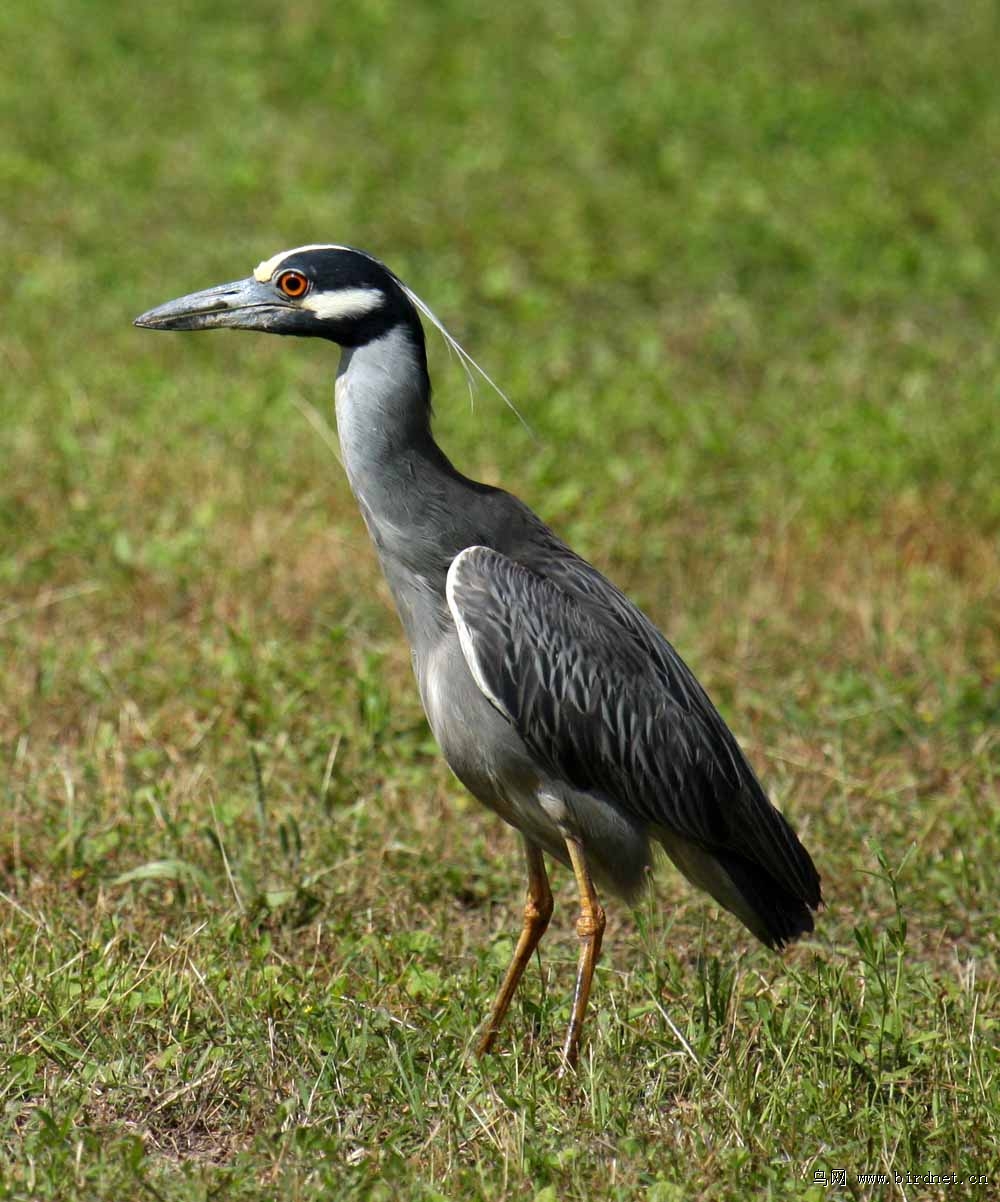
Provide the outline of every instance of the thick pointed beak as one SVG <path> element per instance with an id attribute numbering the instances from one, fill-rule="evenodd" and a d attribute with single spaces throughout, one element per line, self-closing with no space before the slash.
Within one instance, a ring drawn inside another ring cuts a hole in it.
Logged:
<path id="1" fill-rule="evenodd" d="M 251 277 L 243 280 L 217 286 L 173 300 L 148 311 L 135 319 L 134 324 L 139 327 L 160 330 L 183 331 L 217 328 L 260 329 L 266 330 L 275 314 L 293 307 L 283 302 L 269 283 L 262 283 Z"/>

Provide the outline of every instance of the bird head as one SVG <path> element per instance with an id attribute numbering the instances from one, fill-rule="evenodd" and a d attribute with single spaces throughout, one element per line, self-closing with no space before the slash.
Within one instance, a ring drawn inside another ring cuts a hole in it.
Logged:
<path id="1" fill-rule="evenodd" d="M 218 328 L 257 330 L 276 334 L 326 338 L 348 349 L 363 346 L 402 326 L 422 368 L 426 372 L 424 337 L 419 314 L 428 320 L 458 357 L 472 391 L 474 373 L 479 375 L 529 428 L 509 397 L 452 335 L 427 304 L 380 261 L 365 252 L 336 244 L 316 244 L 283 251 L 260 263 L 249 278 L 217 286 L 170 301 L 137 317 L 134 325 L 155 330 L 185 331 Z"/>
<path id="2" fill-rule="evenodd" d="M 357 347 L 376 339 L 400 323 L 420 326 L 407 289 L 383 263 L 361 251 L 340 245 L 311 245 L 283 251 L 260 263 L 249 278 L 209 288 L 160 305 L 135 319 L 135 326 L 160 330 L 185 331 L 218 328 L 246 329 L 285 335 L 323 337 L 345 347 Z"/>

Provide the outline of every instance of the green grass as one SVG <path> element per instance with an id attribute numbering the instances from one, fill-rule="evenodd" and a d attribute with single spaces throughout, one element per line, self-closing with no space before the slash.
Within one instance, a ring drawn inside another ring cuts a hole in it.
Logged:
<path id="1" fill-rule="evenodd" d="M 5 304 L 0 339 L 0 1198 L 63 1199 L 689 1199 L 990 1197 L 1000 1174 L 1000 753 L 1000 174 L 1000 96 L 994 8 L 983 0 L 856 0 L 842 5 L 584 0 L 475 9 L 454 3 L 44 3 L 3 7 L 0 36 L 11 63 L 0 79 Z M 408 655 L 347 486 L 323 436 L 336 358 L 323 346 L 264 338 L 154 336 L 130 327 L 134 314 L 184 292 L 243 275 L 274 250 L 314 240 L 347 240 L 387 259 L 518 401 L 535 439 L 486 391 L 471 413 L 460 372 L 433 346 L 439 436 L 460 467 L 514 489 L 647 608 L 703 679 L 818 860 L 828 902 L 813 939 L 774 958 L 665 868 L 636 913 L 613 904 L 579 1074 L 567 1084 L 554 1076 L 575 961 L 573 883 L 558 874 L 556 918 L 491 1059 L 477 1064 L 468 1051 L 513 945 L 523 886 L 516 837 L 463 793 L 437 757 L 409 673 Z M 859 1185 L 864 1172 L 958 1174 L 963 1185 Z M 848 1187 L 815 1185 L 814 1172 L 844 1168 Z"/>

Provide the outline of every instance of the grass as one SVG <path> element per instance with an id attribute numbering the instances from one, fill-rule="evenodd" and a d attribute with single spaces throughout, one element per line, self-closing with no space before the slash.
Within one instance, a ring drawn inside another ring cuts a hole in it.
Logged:
<path id="1" fill-rule="evenodd" d="M 1000 593 L 999 180 L 986 150 L 1000 141 L 993 7 L 912 0 L 857 0 L 841 5 L 550 2 L 475 13 L 459 3 L 108 4 L 5 7 L 0 34 L 18 60 L 0 79 L 6 302 L 0 341 L 0 960 L 0 1199 L 490 1199 L 987 1198 L 1000 1173 L 1000 804 Z M 635 913 L 613 905 L 581 1068 L 568 1085 L 553 1076 L 575 960 L 572 884 L 559 874 L 556 919 L 491 1060 L 470 1060 L 469 1046 L 513 945 L 523 884 L 515 837 L 464 794 L 437 758 L 409 674 L 408 656 L 348 488 L 324 438 L 334 360 L 327 348 L 275 339 L 156 337 L 131 329 L 130 317 L 159 301 L 247 272 L 275 249 L 329 238 L 379 253 L 432 304 L 527 414 L 535 440 L 487 393 L 470 413 L 459 372 L 433 347 L 439 436 L 465 471 L 513 488 L 647 608 L 703 679 L 819 862 L 828 902 L 815 936 L 780 959 L 766 954 L 666 868 Z M 958 1174 L 962 1184 L 905 1184 L 906 1173 Z M 847 1185 L 816 1182 L 843 1168 Z"/>

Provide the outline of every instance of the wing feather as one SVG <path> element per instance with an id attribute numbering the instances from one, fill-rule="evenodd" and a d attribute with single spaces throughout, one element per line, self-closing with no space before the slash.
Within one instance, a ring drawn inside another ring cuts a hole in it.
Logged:
<path id="1" fill-rule="evenodd" d="M 546 557 L 545 575 L 492 549 L 480 546 L 465 549 L 452 561 L 447 580 L 447 599 L 459 631 L 463 652 L 481 692 L 504 714 L 547 770 L 576 790 L 602 793 L 651 826 L 665 828 L 704 850 L 730 852 L 758 864 L 815 908 L 819 903 L 819 880 L 812 862 L 787 822 L 769 801 L 730 731 L 683 661 L 645 616 L 588 564 L 570 553 Z"/>

